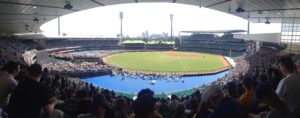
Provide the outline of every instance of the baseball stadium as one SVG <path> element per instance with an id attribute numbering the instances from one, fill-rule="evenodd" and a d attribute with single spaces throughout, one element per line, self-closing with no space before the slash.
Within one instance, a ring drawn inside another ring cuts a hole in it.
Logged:
<path id="1" fill-rule="evenodd" d="M 300 31 L 299 9 L 300 3 L 295 0 L 286 1 L 282 0 L 166 0 L 66 0 L 62 1 L 44 0 L 0 0 L 0 118 L 300 118 L 300 57 L 299 53 Z"/>

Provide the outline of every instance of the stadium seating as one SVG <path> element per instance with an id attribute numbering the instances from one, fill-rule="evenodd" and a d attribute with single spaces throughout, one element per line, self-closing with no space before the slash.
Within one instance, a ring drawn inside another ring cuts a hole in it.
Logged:
<path id="1" fill-rule="evenodd" d="M 243 54 L 243 53 L 245 50 L 245 41 L 241 39 L 234 39 L 233 36 L 228 34 L 221 37 L 218 37 L 214 35 L 210 34 L 194 34 L 188 37 L 183 37 L 182 36 L 180 45 L 179 50 L 192 51 L 197 51 L 210 53 L 221 54 L 229 56 L 231 52 L 231 56 L 237 56 Z"/>
<path id="2" fill-rule="evenodd" d="M 102 115 L 106 118 L 126 118 L 130 117 L 135 118 L 164 118 L 218 118 L 222 117 L 239 118 L 268 116 L 272 118 L 275 113 L 279 117 L 294 118 L 298 118 L 300 105 L 292 108 L 294 109 L 289 109 L 290 103 L 287 107 L 284 103 L 286 99 L 281 99 L 282 95 L 279 95 L 274 91 L 281 82 L 282 77 L 279 72 L 286 74 L 287 71 L 284 71 L 272 66 L 279 60 L 277 53 L 283 49 L 280 45 L 269 45 L 262 47 L 259 51 L 243 49 L 240 43 L 236 44 L 230 41 L 230 43 L 211 42 L 210 40 L 206 40 L 208 45 L 198 46 L 204 42 L 193 45 L 191 42 L 184 43 L 182 48 L 186 48 L 192 51 L 199 50 L 210 52 L 214 49 L 219 49 L 226 50 L 230 49 L 240 52 L 246 50 L 244 55 L 233 58 L 238 65 L 229 71 L 227 75 L 208 85 L 204 88 L 195 88 L 193 93 L 187 96 L 182 96 L 170 95 L 169 98 L 165 96 L 160 98 L 156 98 L 153 91 L 146 89 L 141 90 L 137 95 L 136 99 L 125 97 L 126 93 L 118 93 L 113 91 L 100 88 L 77 79 L 72 78 L 67 74 L 59 72 L 45 71 L 42 74 L 38 84 L 47 88 L 47 99 L 56 105 L 56 110 L 49 115 L 58 114 L 68 118 L 83 118 L 95 116 L 95 114 Z M 17 80 L 19 84 L 17 88 L 25 83 L 29 73 L 29 78 L 38 73 L 36 69 L 24 62 L 28 59 L 32 59 L 33 52 L 23 55 L 26 50 L 30 50 L 42 44 L 28 43 L 13 39 L 0 39 L 0 65 L 2 72 L 0 72 L 0 85 L 7 81 L 7 74 L 15 75 L 11 78 Z M 90 46 L 99 44 L 90 44 L 90 41 L 66 41 L 62 40 L 51 41 L 49 40 L 47 48 L 60 48 L 66 46 Z M 85 64 L 79 65 L 68 64 L 65 63 L 58 67 L 64 67 L 64 72 L 69 70 L 76 69 L 73 73 L 89 74 L 91 73 L 80 73 L 96 66 L 94 65 Z M 7 89 L 1 89 L 5 86 L 0 86 L 0 112 L 4 111 L 2 114 L 10 116 L 12 113 L 10 108 L 12 103 L 19 105 L 15 101 L 4 104 L 3 98 L 2 93 L 7 92 Z M 20 70 L 4 64 L 9 61 L 18 61 L 21 66 Z M 293 68 L 293 62 L 287 62 L 281 59 L 280 66 L 287 66 L 291 63 Z M 98 70 L 105 71 L 111 69 L 104 65 L 100 65 Z M 115 41 L 107 41 L 108 45 L 113 46 L 117 45 Z M 288 96 L 287 99 L 295 99 L 296 96 Z M 9 91 L 13 96 L 17 94 L 15 91 Z M 26 106 L 29 110 L 33 110 L 32 106 Z M 291 88 L 294 91 L 298 93 L 299 89 Z M 41 114 L 43 118 L 43 114 L 48 111 L 42 111 Z M 56 64 L 48 66 L 49 69 L 54 66 Z M 196 38 L 202 36 L 192 36 Z M 24 61 L 22 56 L 26 56 Z M 208 35 L 206 37 L 214 38 Z M 261 107 L 260 103 L 265 105 Z M 294 84 L 299 86 L 299 83 Z M 25 112 L 24 115 L 29 115 Z"/>

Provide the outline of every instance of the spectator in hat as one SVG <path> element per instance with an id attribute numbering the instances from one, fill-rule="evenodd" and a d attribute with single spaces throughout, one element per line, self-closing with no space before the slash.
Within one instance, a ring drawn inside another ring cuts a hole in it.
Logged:
<path id="1" fill-rule="evenodd" d="M 202 99 L 203 104 L 207 104 L 207 106 L 213 109 L 212 112 L 208 117 L 211 118 L 233 118 L 244 118 L 245 116 L 242 111 L 241 107 L 237 101 L 233 98 L 229 96 L 224 96 L 221 87 L 217 85 L 211 85 L 203 94 Z M 195 117 L 197 118 L 197 116 Z"/>
<path id="2" fill-rule="evenodd" d="M 255 89 L 255 95 L 256 93 L 255 99 L 260 102 L 260 103 L 265 104 L 270 107 L 270 110 L 268 111 L 262 112 L 256 115 L 252 114 L 249 114 L 249 117 L 251 118 L 255 118 L 259 117 L 264 118 L 290 118 L 290 114 L 289 109 L 284 103 L 278 96 L 272 88 L 271 85 L 265 83 L 261 83 L 260 85 L 259 83 Z"/>
<path id="3" fill-rule="evenodd" d="M 152 90 L 148 89 L 142 89 L 138 94 L 138 96 L 136 100 L 133 104 L 134 113 L 130 115 L 130 118 L 162 118 L 162 116 L 156 111 L 155 106 L 155 101 L 153 97 L 154 93 Z"/>
<path id="4" fill-rule="evenodd" d="M 284 77 L 280 82 L 276 90 L 277 95 L 281 98 L 280 99 L 284 101 L 288 105 L 289 109 L 290 110 L 293 117 L 298 118 L 300 117 L 300 77 L 299 75 L 295 73 L 294 67 L 294 63 L 290 57 L 282 57 L 279 61 L 279 67 L 280 71 Z"/>
<path id="5" fill-rule="evenodd" d="M 106 111 L 110 106 L 109 105 L 109 104 L 105 98 L 102 94 L 97 94 L 93 99 L 92 105 L 91 108 L 92 109 L 90 113 L 86 114 L 81 114 L 76 117 L 78 118 L 104 118 Z"/>
<path id="6" fill-rule="evenodd" d="M 242 85 L 245 92 L 242 95 L 238 100 L 245 113 L 248 113 L 249 108 L 252 102 L 255 95 L 255 93 L 253 89 L 252 82 L 251 78 L 244 78 L 243 82 L 242 80 Z"/>

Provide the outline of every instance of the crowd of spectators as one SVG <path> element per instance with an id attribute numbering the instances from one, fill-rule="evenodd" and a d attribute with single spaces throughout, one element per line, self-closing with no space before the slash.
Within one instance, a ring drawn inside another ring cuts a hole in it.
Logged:
<path id="1" fill-rule="evenodd" d="M 48 69 L 49 70 L 53 73 L 67 75 L 71 77 L 79 77 L 94 76 L 107 74 L 111 74 L 111 67 L 107 65 L 105 65 L 93 63 L 86 62 L 82 63 L 74 63 L 66 61 L 61 61 L 54 63 L 50 62 L 46 64 L 43 64 L 43 67 Z"/>
<path id="2" fill-rule="evenodd" d="M 0 53 L 1 61 L 2 63 L 8 60 L 13 60 L 20 61 L 22 60 L 22 56 L 24 52 L 29 48 L 18 40 L 4 38 L 0 38 L 0 50 L 1 48 Z"/>
<path id="3" fill-rule="evenodd" d="M 300 118 L 300 61 L 295 62 L 288 56 L 279 57 L 276 55 L 277 51 L 269 48 L 262 48 L 259 52 L 255 52 L 234 59 L 238 65 L 235 68 L 231 69 L 227 76 L 214 82 L 202 91 L 196 90 L 192 95 L 188 96 L 180 97 L 173 95 L 169 98 L 154 98 L 154 92 L 149 89 L 144 89 L 139 92 L 136 99 L 130 99 L 122 96 L 118 96 L 112 91 L 98 88 L 91 84 L 86 83 L 80 80 L 68 78 L 59 72 L 55 73 L 47 71 L 53 68 L 62 70 L 61 72 L 68 72 L 69 69 L 77 72 L 84 71 L 88 68 L 97 68 L 90 71 L 104 70 L 107 68 L 102 65 L 98 67 L 90 64 L 76 65 L 64 63 L 61 65 L 54 63 L 45 67 L 49 68 L 44 70 L 40 64 L 34 64 L 27 66 L 21 63 L 13 62 L 8 62 L 1 67 L 0 78 L 0 117 L 19 118 L 81 118 L 248 118 Z M 5 55 L 1 53 L 1 58 L 9 60 Z M 15 56 L 10 58 L 18 58 L 15 53 L 11 53 Z"/>

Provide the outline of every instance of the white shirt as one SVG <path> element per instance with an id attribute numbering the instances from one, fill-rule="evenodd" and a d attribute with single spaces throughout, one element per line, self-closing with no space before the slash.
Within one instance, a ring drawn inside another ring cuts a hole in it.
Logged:
<path id="1" fill-rule="evenodd" d="M 3 73 L 5 74 L 1 77 L 0 78 L 0 105 L 4 105 L 8 104 L 9 99 L 10 95 L 13 91 L 17 85 L 17 82 L 12 75 L 8 73 Z"/>
<path id="2" fill-rule="evenodd" d="M 282 100 L 287 104 L 291 112 L 294 112 L 299 106 L 300 108 L 300 78 L 297 74 L 293 73 L 286 76 L 286 77 L 282 79 L 277 87 L 276 92 L 277 94 L 280 98 Z"/>

